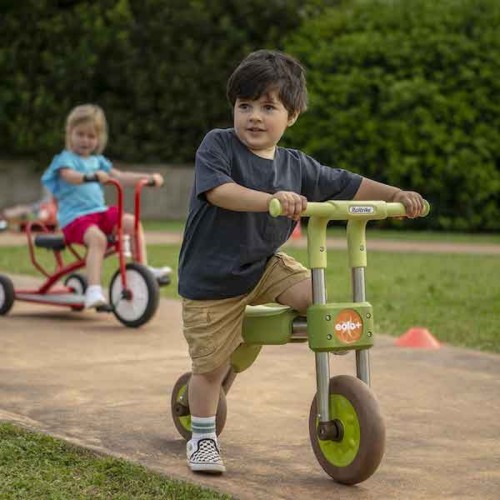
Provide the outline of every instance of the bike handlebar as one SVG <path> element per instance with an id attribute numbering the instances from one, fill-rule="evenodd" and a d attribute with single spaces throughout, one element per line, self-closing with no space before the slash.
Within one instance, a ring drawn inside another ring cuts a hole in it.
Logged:
<path id="1" fill-rule="evenodd" d="M 385 219 L 389 217 L 402 217 L 406 216 L 406 211 L 403 204 L 399 203 L 379 201 L 344 201 L 331 200 L 323 202 L 308 202 L 307 207 L 300 216 L 326 218 L 329 220 L 378 220 Z M 270 216 L 277 217 L 282 214 L 282 209 L 280 201 L 274 197 L 270 202 L 269 207 Z M 430 210 L 430 204 L 424 199 L 425 207 L 424 211 L 419 217 L 426 217 Z"/>

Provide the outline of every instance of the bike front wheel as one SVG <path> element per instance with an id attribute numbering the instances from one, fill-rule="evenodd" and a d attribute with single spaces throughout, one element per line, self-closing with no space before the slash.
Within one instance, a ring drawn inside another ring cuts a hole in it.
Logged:
<path id="1" fill-rule="evenodd" d="M 316 395 L 312 401 L 309 419 L 309 431 L 311 443 L 315 456 L 325 472 L 337 482 L 350 485 L 359 483 L 367 479 L 376 471 L 383 457 L 385 446 L 385 424 L 375 395 L 365 383 L 355 377 L 346 375 L 340 375 L 330 379 L 329 390 L 329 408 L 330 416 L 338 430 L 339 434 L 338 439 L 332 440 L 328 439 L 324 440 L 319 438 L 318 431 L 319 422 Z"/>
<path id="2" fill-rule="evenodd" d="M 123 289 L 120 270 L 116 271 L 111 281 L 109 291 L 111 308 L 114 314 L 121 323 L 128 327 L 137 328 L 149 321 L 155 313 L 159 304 L 159 287 L 153 275 L 144 265 L 136 263 L 128 263 L 125 270 L 127 283 L 127 290 Z"/>

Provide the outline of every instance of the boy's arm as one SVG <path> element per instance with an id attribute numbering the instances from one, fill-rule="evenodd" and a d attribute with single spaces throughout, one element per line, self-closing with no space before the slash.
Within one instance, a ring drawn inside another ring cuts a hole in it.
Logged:
<path id="1" fill-rule="evenodd" d="M 418 217 L 424 210 L 424 201 L 422 197 L 419 193 L 411 191 L 404 191 L 396 187 L 377 182 L 364 177 L 353 199 L 357 201 L 380 200 L 388 202 L 397 202 L 401 203 L 405 206 L 408 218 Z"/>
<path id="2" fill-rule="evenodd" d="M 285 191 L 279 191 L 273 194 L 258 191 L 247 188 L 235 183 L 230 182 L 218 186 L 206 192 L 205 197 L 211 204 L 228 210 L 246 212 L 264 212 L 268 211 L 271 199 L 276 198 L 281 202 L 283 210 L 282 214 L 294 219 L 300 218 L 300 213 L 306 208 L 307 204 L 306 198 L 293 192 Z"/>
<path id="3" fill-rule="evenodd" d="M 110 171 L 110 175 L 124 185 L 130 186 L 134 186 L 138 181 L 143 180 L 150 180 L 154 181 L 156 187 L 162 186 L 164 182 L 163 176 L 158 173 L 151 174 L 135 172 L 124 171 L 117 169 L 113 167 Z"/>

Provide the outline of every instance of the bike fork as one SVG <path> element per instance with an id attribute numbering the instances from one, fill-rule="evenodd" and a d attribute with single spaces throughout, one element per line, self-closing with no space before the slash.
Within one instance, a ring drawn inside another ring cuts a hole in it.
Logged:
<path id="1" fill-rule="evenodd" d="M 329 409 L 329 385 L 330 379 L 329 356 L 329 352 L 319 352 L 315 354 L 317 389 L 317 404 L 319 424 L 318 429 L 318 434 L 321 439 L 339 439 L 339 432 L 337 427 L 331 417 Z M 313 304 L 326 304 L 325 275 L 324 269 L 312 269 L 312 282 Z M 366 294 L 365 289 L 365 282 L 364 267 L 353 267 L 351 276 L 352 284 L 353 302 L 364 302 Z M 368 385 L 370 385 L 370 370 L 369 353 L 366 349 L 356 351 L 356 365 L 357 377 Z"/>
<path id="2" fill-rule="evenodd" d="M 319 433 L 324 434 L 328 433 L 327 427 L 330 425 L 329 399 L 329 383 L 330 379 L 329 356 L 329 352 L 315 352 L 316 375 L 317 389 L 317 404 L 319 423 Z M 312 294 L 313 304 L 326 304 L 325 273 L 324 268 L 312 269 Z"/>
<path id="3" fill-rule="evenodd" d="M 366 299 L 365 276 L 365 267 L 356 267 L 352 269 L 352 280 L 353 302 L 364 302 Z M 356 364 L 357 378 L 358 378 L 370 386 L 370 372 L 369 349 L 362 349 L 360 350 L 356 350 Z"/>

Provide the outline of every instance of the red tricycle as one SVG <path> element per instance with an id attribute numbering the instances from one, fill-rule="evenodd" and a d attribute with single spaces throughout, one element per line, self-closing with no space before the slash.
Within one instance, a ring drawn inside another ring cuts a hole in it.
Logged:
<path id="1" fill-rule="evenodd" d="M 84 296 L 87 285 L 86 275 L 76 272 L 85 266 L 85 255 L 72 245 L 66 243 L 62 234 L 53 233 L 46 225 L 36 222 L 38 234 L 34 235 L 32 223 L 28 223 L 26 229 L 29 253 L 33 266 L 46 278 L 38 288 L 30 289 L 15 289 L 12 281 L 8 276 L 0 274 L 0 315 L 7 314 L 16 300 L 68 307 L 75 311 L 82 311 L 84 307 Z M 142 187 L 155 185 L 145 179 L 136 183 L 134 210 L 135 219 L 133 236 L 134 240 L 135 258 L 131 259 L 129 238 L 123 234 L 122 220 L 124 211 L 124 196 L 122 184 L 111 178 L 108 182 L 116 188 L 118 210 L 121 215 L 118 220 L 116 232 L 108 238 L 108 246 L 104 258 L 117 254 L 119 266 L 112 278 L 109 287 L 109 305 L 102 306 L 96 310 L 103 312 L 112 312 L 120 322 L 129 327 L 138 327 L 149 321 L 156 312 L 159 302 L 159 286 L 168 284 L 171 280 L 168 275 L 159 282 L 143 262 L 139 240 L 140 204 Z M 51 273 L 38 261 L 36 249 L 45 249 L 52 252 L 56 267 Z M 69 255 L 69 262 L 65 262 L 61 253 L 65 250 L 69 251 L 65 255 Z M 63 279 L 63 286 L 59 283 Z"/>

